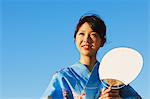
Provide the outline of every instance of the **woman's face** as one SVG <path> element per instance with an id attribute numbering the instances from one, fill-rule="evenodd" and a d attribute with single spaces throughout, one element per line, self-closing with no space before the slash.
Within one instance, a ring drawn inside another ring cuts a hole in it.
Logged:
<path id="1" fill-rule="evenodd" d="M 81 54 L 87 56 L 92 56 L 96 55 L 96 54 L 102 43 L 101 43 L 102 41 L 98 33 L 94 32 L 90 26 L 86 21 L 79 29 L 76 35 L 75 39 L 76 45 L 80 53 Z"/>

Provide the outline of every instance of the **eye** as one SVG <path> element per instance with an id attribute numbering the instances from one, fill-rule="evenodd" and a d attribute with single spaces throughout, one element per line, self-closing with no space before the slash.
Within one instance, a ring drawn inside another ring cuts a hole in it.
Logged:
<path id="1" fill-rule="evenodd" d="M 98 35 L 95 33 L 90 34 L 94 37 L 96 37 Z"/>
<path id="2" fill-rule="evenodd" d="M 79 35 L 83 35 L 85 34 L 81 32 L 80 34 L 79 32 Z"/>

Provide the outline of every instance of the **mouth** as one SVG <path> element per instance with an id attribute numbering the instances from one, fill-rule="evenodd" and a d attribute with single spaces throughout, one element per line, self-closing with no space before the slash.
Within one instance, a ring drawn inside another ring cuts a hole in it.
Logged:
<path id="1" fill-rule="evenodd" d="M 82 45 L 81 47 L 86 50 L 90 50 L 88 49 L 92 48 L 92 45 Z"/>

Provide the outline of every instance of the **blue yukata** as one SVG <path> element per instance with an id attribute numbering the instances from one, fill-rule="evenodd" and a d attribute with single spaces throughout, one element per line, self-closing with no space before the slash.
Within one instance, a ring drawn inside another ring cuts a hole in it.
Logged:
<path id="1" fill-rule="evenodd" d="M 91 73 L 86 66 L 78 62 L 73 65 L 59 71 L 54 74 L 50 83 L 47 89 L 44 94 L 42 99 L 77 99 L 81 99 L 78 97 L 84 93 L 86 93 L 85 94 L 82 99 L 97 99 L 100 97 L 100 93 L 102 89 L 104 87 L 101 82 L 99 78 L 98 70 L 99 66 L 100 63 L 97 61 Z M 120 97 L 123 99 L 142 99 L 138 94 L 132 87 L 128 85 L 120 89 L 119 90 Z M 68 98 L 64 98 L 66 93 Z"/>

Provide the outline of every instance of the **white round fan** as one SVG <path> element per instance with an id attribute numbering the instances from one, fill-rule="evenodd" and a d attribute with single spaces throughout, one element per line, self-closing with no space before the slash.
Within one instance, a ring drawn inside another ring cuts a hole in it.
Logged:
<path id="1" fill-rule="evenodd" d="M 129 84 L 130 83 L 137 77 L 141 70 L 143 65 L 143 59 L 140 53 L 133 49 L 124 47 L 119 47 L 121 48 L 115 48 L 111 50 L 107 53 L 103 57 L 99 67 L 99 75 L 100 79 L 104 86 L 108 88 L 111 84 L 112 88 L 112 89 L 116 89 L 121 88 L 124 86 Z"/>

